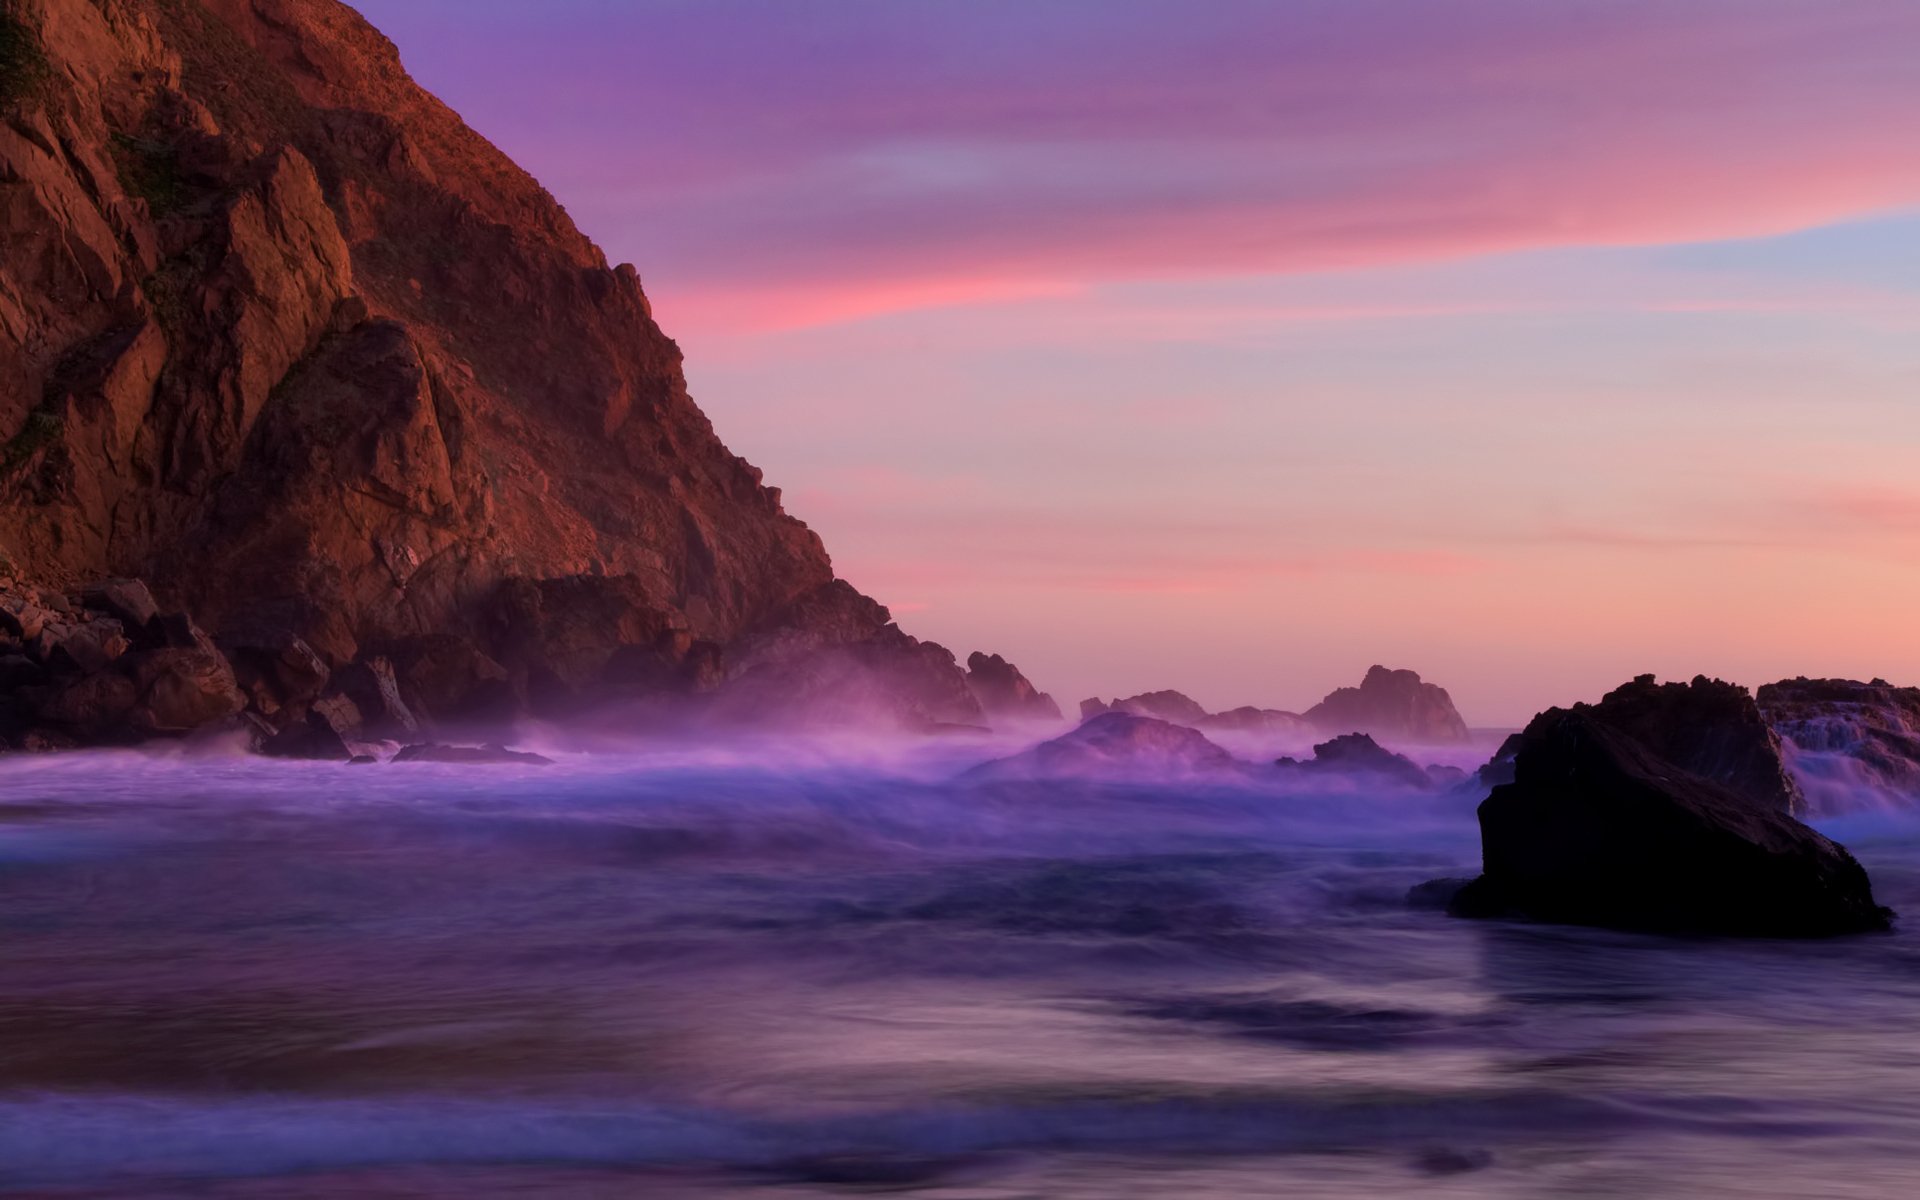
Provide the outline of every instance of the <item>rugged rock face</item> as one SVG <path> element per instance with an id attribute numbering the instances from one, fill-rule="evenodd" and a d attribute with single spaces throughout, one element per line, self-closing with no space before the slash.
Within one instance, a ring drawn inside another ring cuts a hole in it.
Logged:
<path id="1" fill-rule="evenodd" d="M 1412 670 L 1392 670 L 1376 665 L 1369 669 L 1358 688 L 1338 688 L 1304 714 L 1307 721 L 1326 734 L 1361 732 L 1394 740 L 1430 744 L 1448 744 L 1469 741 L 1468 729 L 1444 688 L 1425 682 Z"/>
<path id="2" fill-rule="evenodd" d="M 1339 736 L 1314 746 L 1313 759 L 1302 761 L 1289 757 L 1277 760 L 1276 765 L 1284 771 L 1311 774 L 1344 776 L 1373 781 L 1391 786 L 1429 790 L 1441 782 L 1454 782 L 1451 778 L 1440 780 L 1405 756 L 1386 750 L 1366 734 L 1353 733 Z"/>
<path id="3" fill-rule="evenodd" d="M 1237 771 L 1244 765 L 1196 730 L 1159 719 L 1122 712 L 1108 712 L 1093 717 L 1074 730 L 1017 755 L 973 768 L 963 778 L 980 782 L 1074 778 L 1104 780 L 1164 779 L 1227 774 Z"/>
<path id="4" fill-rule="evenodd" d="M 1597 705 L 1578 704 L 1574 708 L 1621 731 L 1660 758 L 1721 785 L 1763 807 L 1794 813 L 1802 807 L 1799 788 L 1783 764 L 1781 744 L 1745 687 L 1700 676 L 1687 683 L 1656 683 L 1654 675 L 1642 675 L 1606 694 Z M 1482 780 L 1495 784 L 1509 779 L 1514 756 L 1537 727 L 1556 719 L 1562 710 L 1550 709 L 1508 740 L 1482 774 Z"/>
<path id="5" fill-rule="evenodd" d="M 165 609 L 187 612 L 231 653 L 242 693 L 275 726 L 303 723 L 323 675 L 363 666 L 388 727 L 570 709 L 617 696 L 724 692 L 738 682 L 755 697 L 733 707 L 765 715 L 767 673 L 805 680 L 813 710 L 840 680 L 909 684 L 903 697 L 867 696 L 853 707 L 910 723 L 976 720 L 979 708 L 950 655 L 902 634 L 882 609 L 837 581 L 818 537 L 782 510 L 778 491 L 724 446 L 686 392 L 678 348 L 659 328 L 632 266 L 610 266 L 541 187 L 408 78 L 391 43 L 336 0 L 8 0 L 0 33 L 22 66 L 0 82 L 0 548 L 14 576 L 61 595 L 115 576 L 146 579 Z M 170 683 L 134 704 L 150 724 L 170 727 L 196 710 Z M 175 656 L 145 673 L 219 688 L 216 668 Z M 118 706 L 120 685 L 97 685 L 113 695 L 73 699 L 73 717 Z"/>
<path id="6" fill-rule="evenodd" d="M 1808 810 L 1815 813 L 1835 813 L 1864 807 L 1907 808 L 1920 804 L 1920 688 L 1896 687 L 1879 678 L 1868 682 L 1803 677 L 1761 686 L 1755 695 L 1760 715 L 1780 738 L 1784 757 L 1804 792 Z"/>
<path id="7" fill-rule="evenodd" d="M 1653 931 L 1769 936 L 1817 936 L 1886 929 L 1892 914 L 1874 901 L 1866 873 L 1844 849 L 1772 806 L 1679 767 L 1588 706 L 1548 711 L 1529 725 L 1515 754 L 1515 781 L 1497 787 L 1479 809 L 1485 872 L 1456 895 L 1452 911 L 1469 917 L 1521 914 L 1545 920 Z"/>
<path id="8" fill-rule="evenodd" d="M 1013 665 L 997 654 L 987 654 L 977 651 L 970 654 L 967 663 L 967 685 L 987 718 L 1059 721 L 1063 714 L 1051 696 L 1041 692 Z"/>

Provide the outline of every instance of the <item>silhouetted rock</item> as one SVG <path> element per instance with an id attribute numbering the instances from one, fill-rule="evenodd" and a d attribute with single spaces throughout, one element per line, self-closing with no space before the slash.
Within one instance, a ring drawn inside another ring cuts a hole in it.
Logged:
<path id="1" fill-rule="evenodd" d="M 1392 670 L 1376 665 L 1370 668 L 1358 688 L 1338 688 L 1304 714 L 1307 720 L 1325 733 L 1361 732 L 1389 739 L 1431 744 L 1467 742 L 1469 731 L 1444 688 L 1425 682 L 1412 670 Z"/>
<path id="2" fill-rule="evenodd" d="M 1107 712 L 1094 717 L 1073 730 L 1016 755 L 975 767 L 962 777 L 971 781 L 1002 781 L 1057 778 L 1080 778 L 1118 780 L 1217 775 L 1236 771 L 1244 765 L 1191 727 L 1123 712 Z"/>
<path id="3" fill-rule="evenodd" d="M 1892 914 L 1875 903 L 1866 873 L 1843 848 L 1796 821 L 1783 810 L 1678 767 L 1586 705 L 1570 710 L 1550 710 L 1531 722 L 1515 755 L 1515 780 L 1494 789 L 1479 811 L 1483 842 L 1483 874 L 1456 895 L 1451 910 L 1462 916 L 1522 915 L 1550 921 L 1666 932 L 1805 937 L 1885 929 Z"/>
<path id="4" fill-rule="evenodd" d="M 967 683 L 985 716 L 989 718 L 1010 718 L 1018 720 L 1059 720 L 1063 716 L 1052 696 L 1041 692 L 1013 665 L 997 654 L 987 654 L 975 651 L 967 659 Z"/>
<path id="5" fill-rule="evenodd" d="M 1809 810 L 1821 813 L 1835 813 L 1863 807 L 1905 808 L 1920 805 L 1920 688 L 1896 687 L 1881 679 L 1865 681 L 1798 678 L 1761 686 L 1755 695 L 1760 714 L 1781 740 L 1783 756 L 1803 790 Z"/>
<path id="6" fill-rule="evenodd" d="M 395 763 L 420 762 L 472 765 L 497 764 L 552 765 L 553 760 L 535 753 L 514 751 L 496 744 L 475 747 L 432 744 L 419 744 L 404 747 L 396 753 L 391 761 Z"/>
<path id="7" fill-rule="evenodd" d="M 1340 775 L 1374 781 L 1383 785 L 1422 789 L 1433 787 L 1433 781 L 1426 770 L 1404 756 L 1384 749 L 1366 734 L 1354 733 L 1339 736 L 1314 747 L 1314 758 L 1303 762 L 1290 757 L 1278 759 L 1276 765 L 1283 770 L 1313 774 Z"/>

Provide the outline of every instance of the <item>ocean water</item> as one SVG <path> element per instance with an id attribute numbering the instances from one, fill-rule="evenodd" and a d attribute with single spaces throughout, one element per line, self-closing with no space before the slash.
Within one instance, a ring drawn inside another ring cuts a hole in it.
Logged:
<path id="1" fill-rule="evenodd" d="M 1359 784 L 957 787 L 950 778 L 985 749 L 965 742 L 888 748 L 762 743 L 563 754 L 552 768 L 289 764 L 225 757 L 85 755 L 0 761 L 0 1195 L 221 1197 L 840 1196 L 887 1192 L 924 1197 L 1883 1197 L 1920 1193 L 1920 943 L 1911 931 L 1814 943 L 1677 940 L 1538 925 L 1463 922 L 1406 906 L 1409 885 L 1477 867 L 1473 797 L 1374 793 Z M 1920 820 L 1882 812 L 1822 823 L 1866 863 L 1882 900 L 1920 916 Z"/>

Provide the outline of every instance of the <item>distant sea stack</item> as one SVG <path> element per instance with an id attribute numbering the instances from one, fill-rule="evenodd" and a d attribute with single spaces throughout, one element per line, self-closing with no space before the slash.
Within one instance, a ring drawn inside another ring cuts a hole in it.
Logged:
<path id="1" fill-rule="evenodd" d="M 163 4 L 14 0 L 0 17 L 10 68 L 0 87 L 0 177 L 7 180 L 8 234 L 0 250 L 0 573 L 16 615 L 0 621 L 0 741 L 92 741 L 178 722 L 143 698 L 190 670 L 208 713 L 234 719 L 234 695 L 268 732 L 306 728 L 315 705 L 379 676 L 421 728 L 633 697 L 738 697 L 716 708 L 772 720 L 804 710 L 913 727 L 980 722 L 980 700 L 951 653 L 901 632 L 884 608 L 837 579 L 821 542 L 720 438 L 687 393 L 678 346 L 659 328 L 634 267 L 610 264 L 542 187 L 407 76 L 392 45 L 346 5 L 329 0 L 211 0 Z M 111 579 L 144 580 L 158 609 L 186 622 L 165 645 L 96 592 Z"/>
<path id="2" fill-rule="evenodd" d="M 1305 719 L 1324 734 L 1361 732 L 1392 741 L 1438 744 L 1462 743 L 1470 739 L 1468 729 L 1444 688 L 1425 682 L 1412 670 L 1393 670 L 1377 665 L 1370 668 L 1358 687 L 1339 688 L 1305 713 Z"/>

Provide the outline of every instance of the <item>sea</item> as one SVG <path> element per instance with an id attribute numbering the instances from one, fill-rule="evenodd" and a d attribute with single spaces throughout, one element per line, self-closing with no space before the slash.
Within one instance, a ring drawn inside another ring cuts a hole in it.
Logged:
<path id="1" fill-rule="evenodd" d="M 1476 795 L 1377 790 L 1362 780 L 1283 777 L 967 784 L 966 767 L 1009 748 L 965 739 L 758 739 L 546 747 L 554 765 L 288 764 L 206 749 L 0 758 L 0 1197 L 837 1197 L 886 1193 L 928 1198 L 1303 1197 L 1896 1197 L 1920 1194 L 1920 817 L 1882 807 L 1818 821 L 1865 864 L 1881 901 L 1914 916 L 1890 933 L 1813 942 L 1679 939 L 1527 923 L 1463 921 L 1407 902 L 1413 884 L 1477 871 Z"/>

